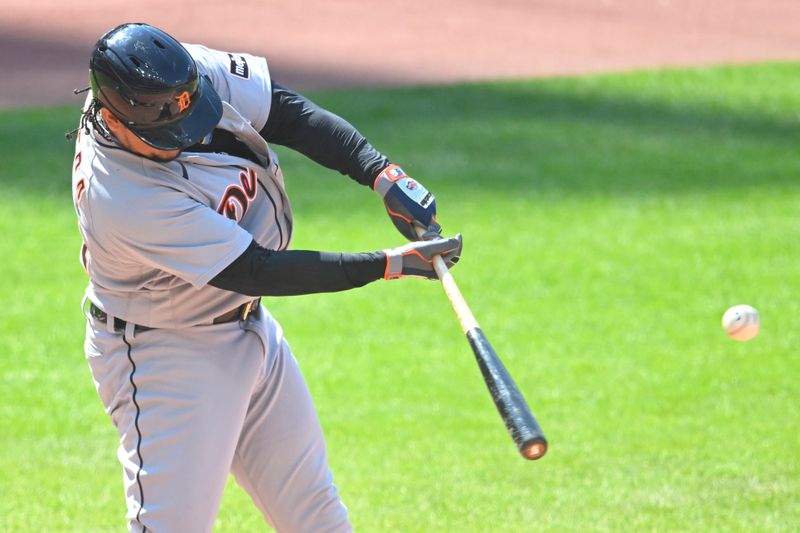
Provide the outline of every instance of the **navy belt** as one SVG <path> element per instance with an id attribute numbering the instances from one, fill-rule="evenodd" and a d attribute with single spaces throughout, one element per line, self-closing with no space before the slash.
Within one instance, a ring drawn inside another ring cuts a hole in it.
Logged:
<path id="1" fill-rule="evenodd" d="M 260 305 L 260 297 L 243 304 L 238 307 L 215 318 L 211 323 L 218 324 L 236 321 L 242 321 L 247 319 L 249 315 L 255 311 Z M 89 302 L 88 309 L 90 315 L 101 323 L 106 323 L 108 319 L 107 313 L 96 306 L 93 302 Z M 114 321 L 114 330 L 124 331 L 128 322 L 115 316 Z M 137 333 L 150 330 L 155 328 L 136 324 L 133 331 Z"/>

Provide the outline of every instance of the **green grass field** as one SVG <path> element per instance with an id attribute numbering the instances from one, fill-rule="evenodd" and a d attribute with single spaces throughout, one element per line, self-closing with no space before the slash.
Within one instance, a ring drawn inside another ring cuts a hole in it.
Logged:
<path id="1" fill-rule="evenodd" d="M 380 282 L 350 293 L 267 300 L 267 304 L 284 328 L 312 389 L 328 441 L 334 474 L 358 532 L 796 531 L 800 520 L 800 129 L 800 64 L 787 63 L 442 87 L 315 93 L 317 101 L 351 120 L 375 144 L 436 193 L 445 231 L 465 234 L 465 255 L 454 273 L 478 320 L 531 404 L 550 441 L 550 453 L 539 462 L 524 462 L 517 454 L 489 398 L 465 340 L 438 284 L 419 280 Z M 62 140 L 77 118 L 76 108 L 0 111 L 0 229 L 3 235 L 0 289 L 0 532 L 124 531 L 121 473 L 115 456 L 116 434 L 97 397 L 82 352 L 83 320 L 78 307 L 86 279 L 78 262 L 79 238 L 68 188 L 73 145 Z M 286 151 L 280 152 L 297 219 L 294 248 L 364 252 L 402 243 L 374 193 Z M 224 496 L 215 532 L 262 531 L 266 528 L 244 493 L 231 481 Z M 762 335 L 747 344 L 730 341 L 719 326 L 724 309 L 739 302 L 752 304 L 762 312 Z"/>

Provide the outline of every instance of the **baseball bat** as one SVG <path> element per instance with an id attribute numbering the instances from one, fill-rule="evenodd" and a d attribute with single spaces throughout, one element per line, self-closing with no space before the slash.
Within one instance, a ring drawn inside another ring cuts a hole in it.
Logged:
<path id="1" fill-rule="evenodd" d="M 546 452 L 548 444 L 543 432 L 526 401 L 499 357 L 487 339 L 457 286 L 455 280 L 441 257 L 437 255 L 433 259 L 433 265 L 470 345 L 494 403 L 520 453 L 525 459 L 534 460 L 541 458 Z"/>

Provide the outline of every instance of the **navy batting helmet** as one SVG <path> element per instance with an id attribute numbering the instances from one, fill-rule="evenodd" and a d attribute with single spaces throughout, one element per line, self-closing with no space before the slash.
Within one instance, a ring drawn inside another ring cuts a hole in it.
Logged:
<path id="1" fill-rule="evenodd" d="M 183 149 L 196 143 L 213 130 L 221 118 L 222 106 L 220 98 L 207 78 L 199 75 L 194 59 L 180 43 L 163 31 L 143 23 L 127 23 L 114 28 L 101 37 L 96 44 L 90 60 L 90 82 L 94 97 L 138 137 L 154 148 L 165 150 Z"/>

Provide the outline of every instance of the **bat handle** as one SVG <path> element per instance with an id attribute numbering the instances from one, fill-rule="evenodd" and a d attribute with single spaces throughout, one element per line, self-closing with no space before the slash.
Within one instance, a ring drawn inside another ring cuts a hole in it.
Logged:
<path id="1" fill-rule="evenodd" d="M 461 325 L 462 330 L 465 334 L 469 331 L 479 327 L 479 325 L 461 293 L 453 277 L 441 256 L 434 256 L 434 267 Z"/>
<path id="2" fill-rule="evenodd" d="M 479 327 L 478 323 L 467 304 L 445 262 L 440 255 L 433 256 L 433 266 L 441 282 L 451 304 L 461 325 L 464 334 L 475 328 Z M 415 227 L 417 234 L 421 238 L 425 232 L 421 227 Z"/>

